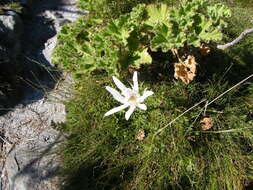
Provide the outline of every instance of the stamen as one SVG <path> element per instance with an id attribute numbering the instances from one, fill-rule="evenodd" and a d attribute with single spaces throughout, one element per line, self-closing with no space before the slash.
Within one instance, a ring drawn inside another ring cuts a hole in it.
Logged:
<path id="1" fill-rule="evenodd" d="M 133 104 L 137 104 L 137 100 L 138 98 L 136 94 L 131 94 L 128 100 L 130 101 L 128 102 L 131 102 Z"/>

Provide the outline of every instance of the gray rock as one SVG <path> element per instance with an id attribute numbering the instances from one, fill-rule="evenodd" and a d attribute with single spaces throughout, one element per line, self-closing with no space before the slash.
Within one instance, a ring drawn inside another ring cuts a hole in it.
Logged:
<path id="1" fill-rule="evenodd" d="M 16 79 L 19 71 L 21 71 L 24 66 L 17 61 L 21 53 L 21 36 L 23 32 L 23 23 L 19 15 L 12 11 L 7 11 L 4 15 L 0 15 L 0 83 L 1 81 L 0 90 L 1 93 L 0 98 L 0 108 L 5 108 L 10 106 L 14 101 L 11 97 L 19 94 L 19 90 L 12 90 L 19 85 Z"/>
<path id="2" fill-rule="evenodd" d="M 65 107 L 63 103 L 70 96 L 71 88 L 73 81 L 70 75 L 63 73 L 63 81 L 55 81 L 55 87 L 49 91 L 44 85 L 48 83 L 50 79 L 47 77 L 38 77 L 38 85 L 42 88 L 42 92 L 38 91 L 26 91 L 24 88 L 24 97 L 20 104 L 4 115 L 0 117 L 0 144 L 2 144 L 2 156 L 0 160 L 0 170 L 1 174 L 0 183 L 0 190 L 58 190 L 60 181 L 56 174 L 61 165 L 60 159 L 57 154 L 58 147 L 64 142 L 64 136 L 50 126 L 55 123 L 60 123 L 65 121 L 66 116 Z M 51 63 L 51 57 L 53 49 L 56 45 L 56 35 L 52 35 L 49 39 L 47 30 L 41 30 L 46 27 L 53 28 L 57 33 L 63 23 L 73 21 L 81 15 L 86 14 L 75 7 L 76 0 L 51 0 L 49 1 L 43 1 L 35 7 L 38 9 L 33 9 L 36 18 L 29 23 L 29 26 L 25 25 L 26 34 L 24 40 L 27 45 L 24 52 L 25 56 L 32 60 L 36 60 L 40 65 L 47 65 Z M 11 21 L 14 17 L 8 17 L 9 21 L 6 20 L 1 22 L 3 26 L 9 25 L 3 29 L 11 31 L 9 28 L 14 27 L 20 28 Z M 19 32 L 16 34 L 9 34 L 13 39 L 17 37 Z M 53 21 L 53 25 L 50 21 L 47 25 L 48 20 Z"/>
<path id="3" fill-rule="evenodd" d="M 46 96 L 42 99 L 26 105 L 19 105 L 12 111 L 0 117 L 0 127 L 2 134 L 0 132 L 0 141 L 2 138 L 2 156 L 3 158 L 0 163 L 1 179 L 2 189 L 7 190 L 55 190 L 59 189 L 60 178 L 56 176 L 58 170 L 61 166 L 60 158 L 57 154 L 59 146 L 64 142 L 64 136 L 56 130 L 52 128 L 52 124 L 65 122 L 66 114 L 65 107 L 62 102 L 66 99 L 70 97 L 70 90 L 73 82 L 69 76 L 65 76 L 65 81 L 60 82 L 58 86 Z"/>
<path id="4" fill-rule="evenodd" d="M 43 189 L 44 190 L 53 190 L 56 185 L 53 181 L 55 180 L 54 176 L 56 171 L 59 167 L 59 161 L 57 162 L 55 151 L 58 145 L 63 139 L 60 133 L 50 127 L 53 122 L 64 122 L 65 116 L 65 109 L 63 104 L 55 102 L 50 98 L 46 98 L 35 102 L 26 106 L 19 106 L 13 111 L 0 118 L 0 122 L 1 130 L 4 131 L 4 136 L 6 140 L 4 146 L 6 146 L 6 155 L 2 181 L 4 182 L 4 190 L 28 190 L 32 189 L 37 190 Z"/>
<path id="5" fill-rule="evenodd" d="M 9 11 L 4 14 L 6 15 L 0 15 L 0 56 L 1 62 L 11 61 L 15 60 L 20 53 L 20 39 L 23 32 L 23 23 L 19 15 L 14 12 L 10 11 Z"/>

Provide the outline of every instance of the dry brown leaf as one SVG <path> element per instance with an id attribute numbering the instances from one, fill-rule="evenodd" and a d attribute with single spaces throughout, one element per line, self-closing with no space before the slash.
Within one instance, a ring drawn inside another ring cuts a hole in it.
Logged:
<path id="1" fill-rule="evenodd" d="M 189 82 L 193 80 L 195 76 L 195 73 L 191 72 L 189 68 L 190 67 L 188 67 L 183 63 L 177 63 L 174 65 L 175 69 L 174 76 L 177 80 L 178 78 L 181 79 L 185 84 L 189 84 Z"/>
<path id="2" fill-rule="evenodd" d="M 208 130 L 213 127 L 214 123 L 213 119 L 210 117 L 205 117 L 199 122 L 203 125 L 201 126 L 202 130 Z"/>
<path id="3" fill-rule="evenodd" d="M 189 82 L 193 80 L 196 75 L 195 73 L 196 71 L 196 65 L 195 57 L 190 55 L 188 55 L 186 60 L 184 62 L 178 63 L 174 65 L 175 67 L 175 71 L 174 76 L 176 79 L 180 78 L 185 84 L 189 84 Z"/>
<path id="4" fill-rule="evenodd" d="M 200 53 L 205 56 L 209 54 L 211 51 L 209 46 L 202 44 L 200 48 Z"/>
<path id="5" fill-rule="evenodd" d="M 196 70 L 196 64 L 195 57 L 190 55 L 189 54 L 187 58 L 184 62 L 185 64 L 190 71 L 195 74 Z"/>
<path id="6" fill-rule="evenodd" d="M 145 136 L 145 131 L 142 129 L 140 129 L 137 134 L 136 139 L 140 141 L 144 140 Z"/>

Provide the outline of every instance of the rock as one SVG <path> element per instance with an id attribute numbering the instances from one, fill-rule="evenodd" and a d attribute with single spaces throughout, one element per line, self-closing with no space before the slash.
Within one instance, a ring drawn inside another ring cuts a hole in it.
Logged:
<path id="1" fill-rule="evenodd" d="M 0 85 L 0 93 L 3 95 L 0 95 L 0 108 L 6 108 L 12 105 L 12 103 L 17 100 L 11 99 L 15 96 L 19 97 L 20 92 L 17 90 L 15 90 L 19 84 L 16 77 L 19 71 L 22 71 L 23 65 L 16 61 L 21 53 L 21 38 L 23 31 L 23 23 L 19 15 L 12 11 L 5 11 L 5 15 L 0 15 Z"/>
<path id="2" fill-rule="evenodd" d="M 64 136 L 56 130 L 51 127 L 55 123 L 65 122 L 66 114 L 65 108 L 62 102 L 66 98 L 68 98 L 68 92 L 64 88 L 70 89 L 71 83 L 70 78 L 66 78 L 66 80 L 60 84 L 54 91 L 51 91 L 49 95 L 38 101 L 36 101 L 27 105 L 20 105 L 10 112 L 1 117 L 0 118 L 0 126 L 4 140 L 2 147 L 4 147 L 4 163 L 2 167 L 2 189 L 7 190 L 57 190 L 60 179 L 56 175 L 58 170 L 61 166 L 60 157 L 56 154 L 60 145 L 64 142 Z"/>
<path id="3" fill-rule="evenodd" d="M 13 62 L 17 57 L 20 53 L 20 39 L 23 32 L 23 23 L 19 15 L 12 11 L 8 11 L 4 13 L 6 14 L 4 15 L 0 15 L 0 61 L 5 63 L 6 62 Z"/>
<path id="4" fill-rule="evenodd" d="M 57 144 L 61 141 L 57 138 L 59 138 L 59 134 L 54 130 L 48 130 L 44 131 L 38 139 L 34 138 L 36 142 L 31 140 L 27 142 L 23 142 L 15 147 L 8 155 L 6 159 L 6 163 L 5 174 L 8 174 L 9 182 L 4 189 L 16 190 L 20 190 L 41 189 L 42 186 L 44 190 L 53 190 L 57 189 L 57 177 L 55 176 L 56 172 L 59 168 L 59 158 L 57 158 L 55 154 L 51 153 L 56 150 Z M 45 142 L 45 137 L 51 140 Z M 44 143 L 46 142 L 48 146 Z"/>
<path id="5" fill-rule="evenodd" d="M 61 166 L 60 157 L 56 154 L 59 146 L 64 142 L 64 137 L 56 130 L 51 126 L 55 123 L 64 122 L 66 117 L 65 107 L 63 103 L 70 96 L 71 88 L 73 85 L 73 81 L 70 75 L 63 73 L 62 82 L 53 77 L 51 71 L 55 69 L 51 64 L 51 57 L 53 49 L 56 45 L 56 34 L 64 23 L 73 21 L 81 15 L 86 14 L 75 7 L 76 0 L 51 0 L 49 1 L 35 1 L 33 11 L 33 15 L 31 18 L 27 17 L 23 20 L 24 26 L 24 34 L 22 37 L 22 53 L 25 57 L 27 68 L 32 71 L 36 78 L 33 82 L 38 90 L 22 89 L 23 93 L 22 100 L 19 104 L 6 114 L 0 117 L 0 144 L 2 144 L 2 153 L 0 161 L 0 170 L 1 174 L 0 183 L 0 190 L 58 190 L 60 181 L 59 177 L 55 176 L 58 170 Z M 14 15 L 7 15 L 8 17 L 2 17 L 2 25 L 7 27 L 0 27 L 0 32 L 11 31 L 16 30 L 16 33 L 11 32 L 7 35 L 10 41 L 4 41 L 6 39 L 0 37 L 0 47 L 1 45 L 1 39 L 8 45 L 3 46 L 7 52 L 10 47 L 15 48 L 11 45 L 20 35 L 21 26 Z M 41 73 L 28 64 L 40 65 L 44 69 Z M 47 85 L 53 83 L 53 85 Z"/>
<path id="6" fill-rule="evenodd" d="M 68 23 L 73 22 L 78 19 L 81 15 L 85 15 L 89 13 L 88 12 L 77 8 L 74 3 L 65 3 L 67 4 L 63 4 L 62 7 L 55 11 L 51 11 L 47 10 L 43 14 L 46 19 L 53 21 L 54 25 L 56 31 L 59 32 L 62 26 Z M 51 62 L 52 53 L 51 49 L 56 46 L 57 42 L 57 36 L 55 35 L 47 41 L 44 50 L 43 48 L 43 53 L 48 61 Z"/>

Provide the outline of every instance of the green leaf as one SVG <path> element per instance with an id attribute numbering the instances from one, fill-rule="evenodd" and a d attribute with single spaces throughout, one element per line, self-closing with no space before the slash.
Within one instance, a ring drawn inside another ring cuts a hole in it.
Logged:
<path id="1" fill-rule="evenodd" d="M 202 21 L 201 25 L 200 23 L 201 31 L 199 35 L 199 38 L 204 41 L 207 42 L 211 41 L 212 40 L 221 40 L 222 38 L 222 33 L 218 30 L 213 28 L 212 25 L 212 21 L 208 20 L 210 21 L 205 21 L 204 17 L 202 20 Z"/>
<path id="2" fill-rule="evenodd" d="M 168 23 L 168 16 L 170 9 L 166 4 L 152 4 L 148 6 L 147 6 L 148 20 L 145 22 L 147 25 L 154 26 L 157 24 L 162 23 Z"/>
<path id="3" fill-rule="evenodd" d="M 168 51 L 176 45 L 175 42 L 179 39 L 175 40 L 176 36 L 173 35 L 172 30 L 165 24 L 163 24 L 159 26 L 155 29 L 155 36 L 152 40 L 151 43 L 151 47 L 152 51 L 157 51 L 158 48 L 161 48 L 163 52 L 167 52 Z"/>
<path id="4" fill-rule="evenodd" d="M 139 58 L 135 60 L 133 64 L 135 66 L 138 68 L 139 68 L 141 64 L 151 64 L 152 62 L 152 58 L 148 52 L 148 49 L 146 48 L 141 51 L 139 51 L 135 52 L 135 57 L 137 57 Z"/>
<path id="5" fill-rule="evenodd" d="M 133 29 L 128 27 L 127 28 L 128 19 L 130 18 L 129 15 L 123 15 L 119 17 L 119 19 L 111 21 L 107 26 L 105 30 L 105 34 L 108 36 L 114 37 L 116 41 L 117 41 L 124 44 L 125 45 L 127 45 L 127 39 L 130 35 Z"/>

